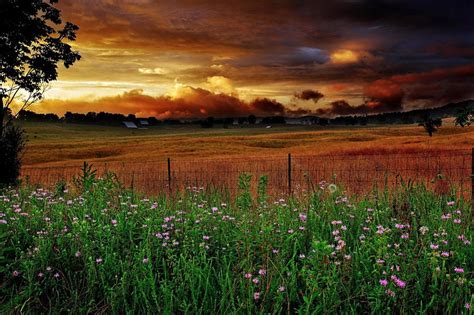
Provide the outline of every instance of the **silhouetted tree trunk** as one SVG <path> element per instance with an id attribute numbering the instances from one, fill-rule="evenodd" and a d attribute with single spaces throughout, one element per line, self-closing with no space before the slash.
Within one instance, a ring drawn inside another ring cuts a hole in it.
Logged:
<path id="1" fill-rule="evenodd" d="M 4 127 L 4 115 L 5 111 L 3 103 L 3 95 L 0 95 L 0 139 L 3 135 Z"/>

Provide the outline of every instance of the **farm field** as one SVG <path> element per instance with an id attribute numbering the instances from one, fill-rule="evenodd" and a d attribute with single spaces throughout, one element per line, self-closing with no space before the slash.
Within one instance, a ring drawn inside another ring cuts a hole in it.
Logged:
<path id="1" fill-rule="evenodd" d="M 443 126 L 431 139 L 420 126 L 387 126 L 336 127 L 300 126 L 285 126 L 266 129 L 262 126 L 242 128 L 234 127 L 227 129 L 220 127 L 209 129 L 191 126 L 176 126 L 151 128 L 147 130 L 129 130 L 121 127 L 57 124 L 44 124 L 28 122 L 24 124 L 29 140 L 23 159 L 25 166 L 79 166 L 83 161 L 96 162 L 130 162 L 163 161 L 167 158 L 189 160 L 228 158 L 241 159 L 284 156 L 290 152 L 295 155 L 333 154 L 342 155 L 353 152 L 366 153 L 402 152 L 429 150 L 470 149 L 474 143 L 474 127 L 465 127 Z"/>
<path id="2" fill-rule="evenodd" d="M 24 158 L 23 177 L 28 183 L 50 186 L 61 180 L 69 180 L 80 171 L 83 161 L 91 162 L 101 175 L 112 170 L 126 186 L 150 194 L 185 188 L 190 186 L 199 187 L 211 186 L 229 189 L 235 192 L 238 177 L 242 172 L 253 175 L 252 187 L 256 186 L 257 177 L 268 175 L 269 189 L 274 193 L 303 192 L 313 190 L 316 183 L 322 181 L 335 181 L 353 193 L 365 193 L 374 187 L 381 188 L 415 180 L 431 185 L 439 191 L 448 191 L 455 189 L 466 197 L 471 191 L 470 179 L 472 160 L 471 147 L 474 142 L 474 128 L 457 128 L 446 126 L 430 139 L 419 126 L 402 126 L 354 128 L 333 127 L 324 129 L 312 126 L 287 126 L 268 129 L 261 126 L 225 129 L 221 128 L 205 129 L 190 126 L 162 127 L 134 131 L 116 127 L 52 124 L 29 124 L 25 125 L 30 140 Z M 292 154 L 291 166 L 287 156 L 288 152 Z M 167 165 L 168 156 L 172 161 Z"/>
<path id="3" fill-rule="evenodd" d="M 194 314 L 289 313 L 316 314 L 365 313 L 470 314 L 473 301 L 472 214 L 468 203 L 449 195 L 434 194 L 420 186 L 406 187 L 389 195 L 381 193 L 355 201 L 344 195 L 336 185 L 320 183 L 316 191 L 305 198 L 269 199 L 264 180 L 260 181 L 258 197 L 250 195 L 248 178 L 241 176 L 236 202 L 221 194 L 192 189 L 173 197 L 146 198 L 121 188 L 110 178 L 98 180 L 86 172 L 75 184 L 59 185 L 52 191 L 25 187 L 17 191 L 3 191 L 0 197 L 0 255 L 2 269 L 0 273 L 0 313 L 116 313 L 185 313 Z"/>

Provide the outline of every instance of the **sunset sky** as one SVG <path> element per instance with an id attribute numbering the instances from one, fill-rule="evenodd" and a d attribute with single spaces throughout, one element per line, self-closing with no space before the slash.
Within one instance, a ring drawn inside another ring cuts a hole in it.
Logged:
<path id="1" fill-rule="evenodd" d="M 212 1 L 110 0 L 61 0 L 58 5 L 66 21 L 71 21 L 80 27 L 74 47 L 81 52 L 82 59 L 70 69 L 61 69 L 59 79 L 52 84 L 43 102 L 32 107 L 36 112 L 68 112 L 106 111 L 163 118 L 174 117 L 238 116 L 253 113 L 260 115 L 286 115 L 311 114 L 328 115 L 394 111 L 444 104 L 474 97 L 474 1 L 395 0 L 287 1 Z"/>

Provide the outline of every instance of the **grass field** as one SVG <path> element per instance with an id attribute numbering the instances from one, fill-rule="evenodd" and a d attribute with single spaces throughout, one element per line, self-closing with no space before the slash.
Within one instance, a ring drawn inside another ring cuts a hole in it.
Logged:
<path id="1" fill-rule="evenodd" d="M 314 195 L 299 199 L 268 199 L 264 180 L 260 181 L 258 198 L 253 199 L 249 191 L 248 177 L 242 176 L 237 197 L 234 202 L 225 195 L 199 190 L 190 190 L 172 199 L 167 197 L 145 198 L 121 188 L 111 179 L 95 180 L 89 174 L 67 187 L 60 185 L 54 191 L 24 189 L 0 193 L 0 313 L 147 314 L 162 313 L 209 314 L 299 313 L 304 314 L 358 314 L 363 313 L 472 314 L 473 286 L 472 213 L 468 204 L 452 195 L 436 195 L 420 187 L 409 187 L 387 194 L 370 195 L 356 202 L 344 195 L 337 186 L 321 183 Z"/>
<path id="2" fill-rule="evenodd" d="M 211 129 L 189 126 L 158 127 L 147 130 L 129 130 L 119 127 L 45 123 L 24 123 L 29 140 L 24 157 L 24 165 L 51 166 L 79 165 L 84 161 L 94 162 L 117 161 L 121 162 L 138 161 L 164 161 L 167 157 L 190 160 L 213 158 L 281 157 L 290 152 L 296 155 L 329 153 L 344 154 L 348 152 L 372 153 L 389 151 L 394 152 L 404 151 L 471 148 L 474 143 L 474 127 L 463 128 L 451 126 L 444 126 L 430 139 L 420 126 L 410 126 L 319 127 L 315 126 L 288 126 L 266 129 L 262 126 L 243 128 L 235 127 L 228 129 L 217 127 Z"/>

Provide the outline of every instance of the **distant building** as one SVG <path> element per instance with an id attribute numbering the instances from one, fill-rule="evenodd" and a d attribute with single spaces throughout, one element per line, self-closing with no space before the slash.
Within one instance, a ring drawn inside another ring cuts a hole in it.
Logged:
<path id="1" fill-rule="evenodd" d="M 131 129 L 138 129 L 137 125 L 133 122 L 125 121 L 122 123 L 124 124 L 126 128 Z"/>
<path id="2" fill-rule="evenodd" d="M 142 119 L 140 121 L 139 119 L 139 124 L 142 126 L 148 126 L 150 125 L 148 120 Z"/>

